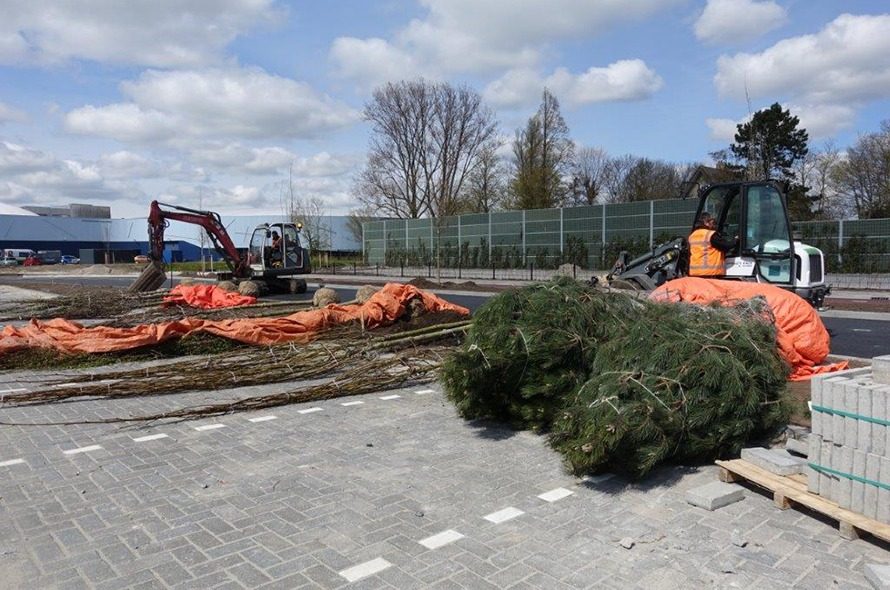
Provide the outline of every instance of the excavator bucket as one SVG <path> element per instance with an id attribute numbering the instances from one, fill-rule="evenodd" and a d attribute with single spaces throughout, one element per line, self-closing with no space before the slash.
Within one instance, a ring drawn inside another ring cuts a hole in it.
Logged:
<path id="1" fill-rule="evenodd" d="M 153 291 L 161 287 L 164 283 L 166 279 L 166 275 L 162 263 L 153 260 L 150 264 L 148 264 L 140 275 L 128 288 L 128 292 L 142 292 Z"/>

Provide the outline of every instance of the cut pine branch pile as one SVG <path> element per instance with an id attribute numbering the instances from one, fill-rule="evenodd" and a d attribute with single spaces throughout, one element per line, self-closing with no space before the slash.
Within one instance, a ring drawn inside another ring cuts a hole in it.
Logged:
<path id="1" fill-rule="evenodd" d="M 571 280 L 561 279 L 496 296 L 477 311 L 463 346 L 446 360 L 441 377 L 447 395 L 466 419 L 492 419 L 547 433 L 552 446 L 562 453 L 570 470 L 578 474 L 610 470 L 641 478 L 662 461 L 696 462 L 736 454 L 745 443 L 787 425 L 787 405 L 783 396 L 789 369 L 777 352 L 775 330 L 768 308 L 757 300 L 727 308 L 658 303 L 594 289 Z"/>

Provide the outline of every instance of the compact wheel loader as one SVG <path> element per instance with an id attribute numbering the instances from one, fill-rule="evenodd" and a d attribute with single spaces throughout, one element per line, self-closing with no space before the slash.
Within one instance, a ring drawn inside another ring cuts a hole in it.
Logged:
<path id="1" fill-rule="evenodd" d="M 830 292 L 830 286 L 825 283 L 825 266 L 823 253 L 817 248 L 794 240 L 786 203 L 786 187 L 776 181 L 718 183 L 705 188 L 701 193 L 695 220 L 707 211 L 717 220 L 717 231 L 724 236 L 739 236 L 739 242 L 734 249 L 726 253 L 724 279 L 771 283 L 796 293 L 818 308 L 823 306 L 824 299 Z M 669 280 L 688 275 L 689 248 L 685 237 L 679 237 L 657 246 L 651 252 L 630 260 L 626 252 L 622 252 L 607 277 L 610 287 L 651 290 Z"/>

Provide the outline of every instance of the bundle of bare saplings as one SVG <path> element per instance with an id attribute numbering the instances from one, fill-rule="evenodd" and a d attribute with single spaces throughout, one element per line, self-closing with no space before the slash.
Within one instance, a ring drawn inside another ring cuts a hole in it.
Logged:
<path id="1" fill-rule="evenodd" d="M 446 393 L 466 419 L 491 419 L 548 433 L 551 445 L 563 455 L 570 469 L 577 474 L 611 470 L 640 478 L 662 461 L 701 461 L 737 453 L 747 441 L 769 434 L 786 425 L 788 408 L 783 398 L 789 369 L 777 352 L 773 319 L 766 305 L 756 300 L 729 307 L 707 307 L 642 300 L 627 294 L 597 290 L 567 278 L 498 295 L 477 311 L 463 345 L 446 359 L 441 374 Z"/>

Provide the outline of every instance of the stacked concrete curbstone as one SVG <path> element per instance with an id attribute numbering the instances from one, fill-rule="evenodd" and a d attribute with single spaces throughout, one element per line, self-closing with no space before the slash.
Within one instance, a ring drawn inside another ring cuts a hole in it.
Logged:
<path id="1" fill-rule="evenodd" d="M 840 506 L 884 523 L 890 524 L 890 355 L 874 358 L 872 366 L 813 377 L 811 384 L 812 433 L 809 440 L 808 467 L 808 490 L 836 503 Z"/>

